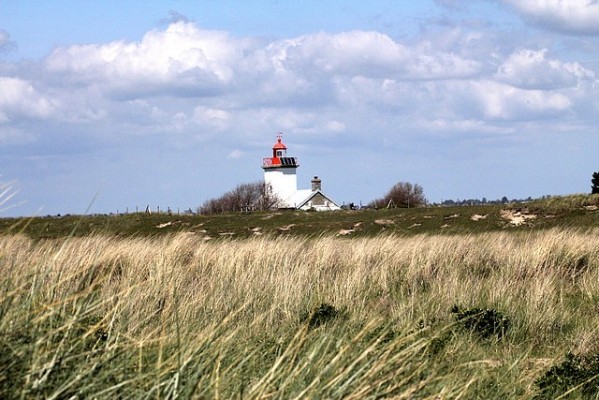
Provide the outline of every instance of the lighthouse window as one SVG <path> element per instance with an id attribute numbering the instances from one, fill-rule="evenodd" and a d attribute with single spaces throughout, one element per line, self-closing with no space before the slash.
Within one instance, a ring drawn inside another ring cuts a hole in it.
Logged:
<path id="1" fill-rule="evenodd" d="M 284 151 L 282 150 L 277 150 L 276 155 L 278 157 L 283 157 L 284 155 Z"/>

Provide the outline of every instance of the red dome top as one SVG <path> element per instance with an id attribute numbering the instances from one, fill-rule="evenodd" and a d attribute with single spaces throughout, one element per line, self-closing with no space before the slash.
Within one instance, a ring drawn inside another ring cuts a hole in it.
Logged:
<path id="1" fill-rule="evenodd" d="M 287 149 L 285 145 L 282 142 L 282 138 L 280 137 L 279 136 L 277 142 L 273 147 L 274 150 L 281 149 L 285 150 Z"/>

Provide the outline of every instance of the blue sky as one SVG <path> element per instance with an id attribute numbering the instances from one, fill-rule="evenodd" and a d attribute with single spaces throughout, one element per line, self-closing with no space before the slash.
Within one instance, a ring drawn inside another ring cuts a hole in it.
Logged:
<path id="1" fill-rule="evenodd" d="M 239 184 L 262 180 L 261 159 L 269 154 L 280 130 L 291 154 L 299 158 L 298 180 L 300 188 L 308 188 L 311 176 L 321 176 L 325 192 L 339 203 L 366 202 L 381 196 L 397 181 L 421 184 L 429 201 L 471 198 L 520 198 L 588 192 L 592 173 L 598 170 L 599 82 L 599 4 L 591 0 L 555 0 L 303 1 L 175 1 L 153 2 L 75 1 L 0 1 L 0 184 L 11 186 L 14 196 L 4 202 L 1 216 L 61 214 L 91 212 L 103 213 L 146 208 L 193 209 Z"/>

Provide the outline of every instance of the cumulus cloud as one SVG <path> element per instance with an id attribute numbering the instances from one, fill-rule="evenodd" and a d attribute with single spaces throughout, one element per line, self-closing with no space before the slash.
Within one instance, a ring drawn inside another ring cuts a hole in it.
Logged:
<path id="1" fill-rule="evenodd" d="M 375 124 L 383 128 L 395 127 L 413 120 L 429 119 L 437 123 L 420 124 L 434 130 L 472 127 L 507 120 L 544 119 L 567 112 L 594 95 L 595 75 L 577 63 L 562 61 L 545 49 L 525 49 L 497 51 L 505 46 L 479 30 L 449 27 L 435 35 L 426 34 L 414 41 L 401 41 L 383 33 L 371 31 L 321 32 L 270 41 L 252 38 L 234 38 L 225 32 L 200 29 L 195 23 L 181 18 L 162 29 L 151 30 L 136 42 L 119 41 L 57 48 L 35 68 L 36 80 L 7 76 L 0 79 L 0 121 L 6 123 L 14 118 L 53 118 L 67 124 L 105 125 L 122 135 L 176 134 L 172 140 L 184 142 L 182 135 L 195 138 L 214 138 L 225 132 L 242 136 L 253 135 L 266 129 L 291 131 L 307 135 L 325 133 L 357 138 Z"/>
<path id="2" fill-rule="evenodd" d="M 65 48 L 57 48 L 44 61 L 45 67 L 49 73 L 60 74 L 69 82 L 80 84 L 92 84 L 105 85 L 112 93 L 125 98 L 134 98 L 155 95 L 173 94 L 186 96 L 197 95 L 214 95 L 232 79 L 238 46 L 225 32 L 200 30 L 193 23 L 179 21 L 169 25 L 165 31 L 154 30 L 147 33 L 140 42 L 130 43 L 119 41 L 103 44 L 77 45 Z"/>
<path id="3" fill-rule="evenodd" d="M 395 42 L 387 35 L 376 32 L 353 31 L 336 34 L 321 33 L 303 36 L 295 39 L 282 41 L 274 44 L 270 47 L 277 52 L 276 62 L 277 69 L 289 67 L 293 69 L 308 67 L 313 70 L 317 70 L 323 73 L 350 75 L 364 74 L 366 68 L 370 68 L 372 74 L 394 74 L 402 71 L 404 64 L 408 61 L 409 53 L 404 46 Z"/>
<path id="4" fill-rule="evenodd" d="M 599 3 L 595 0 L 528 0 L 524 1 L 518 0 L 502 0 L 510 4 L 520 13 L 528 19 L 539 25 L 549 29 L 576 34 L 596 35 L 599 34 Z"/>
<path id="5" fill-rule="evenodd" d="M 9 122 L 14 119 L 22 117 L 31 118 L 45 118 L 49 116 L 54 108 L 52 102 L 37 92 L 29 82 L 18 78 L 4 77 L 0 77 L 0 124 Z"/>
<path id="6" fill-rule="evenodd" d="M 269 48 L 276 72 L 280 72 L 289 70 L 314 72 L 322 74 L 349 76 L 390 77 L 405 79 L 441 79 L 467 76 L 477 72 L 480 63 L 474 60 L 465 59 L 456 53 L 444 51 L 437 47 L 433 47 L 430 42 L 424 42 L 412 47 L 396 42 L 387 35 L 376 32 L 353 31 L 336 34 L 319 33 L 274 43 Z"/>
<path id="7" fill-rule="evenodd" d="M 522 49 L 513 53 L 500 65 L 496 74 L 496 78 L 500 81 L 524 89 L 542 89 L 551 90 L 561 88 L 577 86 L 578 82 L 585 79 L 594 80 L 594 73 L 586 69 L 577 63 L 564 63 L 556 59 L 549 59 L 546 57 L 547 53 L 547 49 L 538 50 Z"/>
<path id="8" fill-rule="evenodd" d="M 515 87 L 491 81 L 482 81 L 470 83 L 471 93 L 477 101 L 483 114 L 482 117 L 494 120 L 529 120 L 541 118 L 553 118 L 557 115 L 569 109 L 572 104 L 570 100 L 565 94 L 553 92 L 548 92 L 540 90 L 525 90 Z"/>
<path id="9" fill-rule="evenodd" d="M 200 106 L 195 108 L 192 119 L 195 123 L 208 129 L 222 131 L 229 127 L 231 118 L 230 112 L 222 109 L 211 108 L 209 107 Z"/>
<path id="10" fill-rule="evenodd" d="M 117 99 L 130 99 L 169 95 L 179 97 L 209 97 L 229 93 L 236 90 L 245 90 L 249 93 L 261 92 L 263 96 L 254 99 L 255 102 L 276 102 L 287 99 L 296 103 L 331 100 L 337 78 L 363 76 L 371 78 L 416 79 L 442 79 L 472 76 L 480 71 L 480 61 L 465 58 L 453 51 L 443 51 L 427 42 L 411 48 L 379 32 L 354 31 L 331 34 L 324 32 L 266 43 L 250 40 L 233 39 L 225 32 L 200 30 L 193 22 L 177 21 L 169 25 L 166 30 L 154 30 L 146 34 L 140 42 L 126 42 L 120 41 L 103 44 L 78 45 L 54 50 L 44 61 L 44 68 L 64 84 L 80 85 L 95 85 Z"/>

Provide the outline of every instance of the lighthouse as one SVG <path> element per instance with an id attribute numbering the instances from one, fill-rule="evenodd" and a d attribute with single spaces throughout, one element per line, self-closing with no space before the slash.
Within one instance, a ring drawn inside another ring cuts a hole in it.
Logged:
<path id="1" fill-rule="evenodd" d="M 263 158 L 262 167 L 264 171 L 264 178 L 265 184 L 270 186 L 272 192 L 279 199 L 278 208 L 310 210 L 309 209 L 320 211 L 341 210 L 338 205 L 322 192 L 321 187 L 321 180 L 316 176 L 311 180 L 312 189 L 298 190 L 297 185 L 297 169 L 299 165 L 296 157 L 291 157 L 287 155 L 287 147 L 282 141 L 282 133 L 277 134 L 277 141 L 272 148 L 272 156 Z"/>
<path id="2" fill-rule="evenodd" d="M 287 156 L 287 148 L 282 141 L 282 133 L 277 134 L 277 140 L 272 149 L 272 157 L 263 158 L 262 168 L 264 169 L 264 178 L 265 184 L 270 185 L 274 195 L 284 202 L 292 196 L 297 190 L 297 177 L 296 172 L 299 165 L 296 158 Z M 292 206 L 285 204 L 287 207 Z"/>

